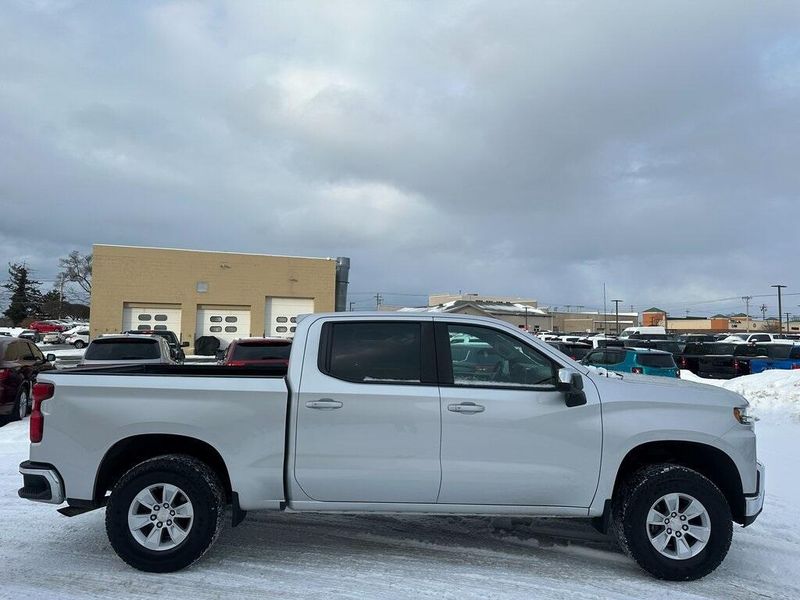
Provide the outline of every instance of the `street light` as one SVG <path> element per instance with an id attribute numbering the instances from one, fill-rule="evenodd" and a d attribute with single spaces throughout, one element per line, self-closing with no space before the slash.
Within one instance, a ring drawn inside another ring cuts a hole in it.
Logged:
<path id="1" fill-rule="evenodd" d="M 779 334 L 783 334 L 782 323 L 782 316 L 781 289 L 788 286 L 780 284 L 775 284 L 770 287 L 777 288 L 778 304 L 779 329 Z"/>

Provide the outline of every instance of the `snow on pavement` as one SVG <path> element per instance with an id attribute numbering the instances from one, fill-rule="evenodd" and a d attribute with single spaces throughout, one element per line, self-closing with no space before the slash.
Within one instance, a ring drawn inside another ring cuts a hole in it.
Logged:
<path id="1" fill-rule="evenodd" d="M 721 567 L 700 582 L 672 583 L 653 580 L 584 521 L 559 519 L 514 520 L 464 517 L 327 515 L 251 513 L 241 527 L 227 527 L 212 550 L 191 568 L 175 574 L 144 574 L 131 569 L 116 557 L 106 538 L 102 510 L 69 519 L 58 514 L 52 506 L 20 500 L 15 491 L 22 484 L 16 465 L 27 457 L 27 420 L 0 427 L 0 598 L 16 599 L 141 598 L 188 598 L 373 599 L 588 599 L 702 599 L 800 598 L 800 524 L 793 506 L 800 492 L 796 469 L 800 462 L 800 423 L 768 412 L 758 424 L 760 458 L 768 465 L 766 506 L 760 518 L 746 530 L 736 526 L 730 553 Z"/>

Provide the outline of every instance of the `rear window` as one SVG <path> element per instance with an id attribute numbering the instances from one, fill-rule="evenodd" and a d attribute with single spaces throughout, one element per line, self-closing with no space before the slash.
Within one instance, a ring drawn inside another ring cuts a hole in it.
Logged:
<path id="1" fill-rule="evenodd" d="M 744 345 L 738 344 L 715 343 L 711 344 L 703 344 L 704 353 L 711 355 L 734 355 L 736 351 L 737 346 L 744 347 Z"/>
<path id="2" fill-rule="evenodd" d="M 579 361 L 585 357 L 591 350 L 591 347 L 573 346 L 567 348 L 564 353 L 572 358 Z"/>
<path id="3" fill-rule="evenodd" d="M 765 357 L 770 355 L 768 347 L 762 346 L 744 345 L 740 345 L 735 348 L 734 356 L 739 356 L 752 357 L 761 356 Z"/>
<path id="4" fill-rule="evenodd" d="M 92 342 L 85 353 L 85 360 L 137 360 L 156 359 L 160 358 L 160 346 L 157 340 L 145 338 L 130 338 L 128 339 L 99 339 Z"/>
<path id="5" fill-rule="evenodd" d="M 656 349 L 676 354 L 681 352 L 680 345 L 676 342 L 662 341 L 653 343 L 653 345 Z"/>
<path id="6" fill-rule="evenodd" d="M 246 344 L 238 344 L 234 347 L 233 354 L 231 358 L 235 360 L 262 360 L 283 359 L 288 360 L 291 349 L 291 344 L 277 344 L 250 343 Z"/>
<path id="7" fill-rule="evenodd" d="M 330 351 L 324 371 L 334 377 L 353 382 L 384 382 L 420 383 L 421 379 L 421 328 L 419 323 L 407 323 L 389 322 L 375 323 L 364 322 L 360 323 L 337 323 L 325 325 L 330 328 Z"/>
<path id="8" fill-rule="evenodd" d="M 648 367 L 663 368 L 675 368 L 676 366 L 672 355 L 668 354 L 637 354 L 637 360 L 638 364 Z"/>
<path id="9" fill-rule="evenodd" d="M 768 348 L 767 356 L 771 358 L 778 359 L 786 359 L 790 357 L 793 347 L 787 344 L 782 344 L 774 346 Z"/>

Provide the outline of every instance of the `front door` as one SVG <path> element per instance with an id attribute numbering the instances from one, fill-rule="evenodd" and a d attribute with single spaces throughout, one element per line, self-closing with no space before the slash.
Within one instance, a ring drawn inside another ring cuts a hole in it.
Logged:
<path id="1" fill-rule="evenodd" d="M 307 348 L 317 348 L 315 341 L 319 339 L 320 354 L 310 351 L 305 354 L 296 407 L 297 413 L 294 477 L 301 489 L 315 501 L 341 502 L 436 503 L 441 475 L 439 454 L 441 420 L 438 388 L 436 384 L 433 344 L 432 320 L 361 321 L 349 319 L 310 326 Z"/>
<path id="2" fill-rule="evenodd" d="M 519 335 L 489 326 L 464 325 L 437 319 L 436 332 L 440 371 L 443 381 L 440 389 L 442 414 L 442 483 L 438 503 L 468 504 L 589 507 L 599 478 L 602 435 L 599 398 L 592 384 L 586 379 L 587 405 L 570 408 L 565 405 L 564 394 L 556 390 L 558 362 Z"/>

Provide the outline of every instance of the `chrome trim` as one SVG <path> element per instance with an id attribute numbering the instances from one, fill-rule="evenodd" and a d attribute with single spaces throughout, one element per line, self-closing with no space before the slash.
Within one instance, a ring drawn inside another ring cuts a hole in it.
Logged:
<path id="1" fill-rule="evenodd" d="M 23 475 L 34 475 L 43 477 L 47 481 L 51 494 L 51 500 L 31 500 L 51 504 L 62 504 L 65 500 L 64 489 L 60 478 L 57 472 L 51 469 L 29 468 L 24 468 L 20 467 L 19 472 Z"/>
<path id="2" fill-rule="evenodd" d="M 757 461 L 757 478 L 758 486 L 755 494 L 751 495 L 745 497 L 745 516 L 750 517 L 758 515 L 762 511 L 765 494 L 765 466 L 761 463 Z"/>

